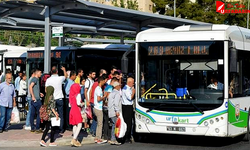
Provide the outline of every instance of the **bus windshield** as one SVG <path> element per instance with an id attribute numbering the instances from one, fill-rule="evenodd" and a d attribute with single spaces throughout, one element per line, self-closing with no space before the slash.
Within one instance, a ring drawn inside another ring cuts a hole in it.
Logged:
<path id="1" fill-rule="evenodd" d="M 195 41 L 196 42 L 153 42 L 139 43 L 139 49 L 138 53 L 139 63 L 138 76 L 140 73 L 140 97 L 138 101 L 141 106 L 149 108 L 157 107 L 158 110 L 171 111 L 179 111 L 210 110 L 219 107 L 223 103 L 224 97 L 224 67 L 223 62 L 224 52 L 224 45 L 223 41 L 203 41 L 199 42 Z"/>

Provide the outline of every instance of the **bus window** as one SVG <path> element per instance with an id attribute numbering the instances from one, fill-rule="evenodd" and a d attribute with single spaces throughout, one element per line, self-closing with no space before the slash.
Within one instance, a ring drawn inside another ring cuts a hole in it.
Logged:
<path id="1" fill-rule="evenodd" d="M 229 78 L 229 95 L 231 98 L 235 98 L 240 97 L 250 96 L 250 74 L 248 70 L 249 69 L 244 69 L 242 68 L 247 68 L 250 66 L 250 62 L 249 60 L 250 56 L 250 52 L 249 51 L 237 50 L 237 57 L 235 65 L 236 66 L 234 70 L 231 70 L 232 67 L 228 68 L 230 69 Z M 229 58 L 232 58 L 232 54 L 231 52 Z M 231 62 L 230 63 L 231 65 Z"/>
<path id="2" fill-rule="evenodd" d="M 168 105 L 161 109 L 172 111 L 182 111 L 183 108 L 190 107 L 190 111 L 196 109 L 187 104 L 191 103 L 205 108 L 203 110 L 213 109 L 218 107 L 223 103 L 224 95 L 224 83 L 223 85 L 224 80 L 223 49 L 224 49 L 223 42 L 213 42 L 170 42 L 144 43 L 140 43 L 139 52 L 140 72 L 144 73 L 143 80 L 139 79 L 144 83 L 140 83 L 141 87 L 140 94 L 143 99 L 140 104 L 146 107 L 150 105 L 155 105 L 158 103 L 167 103 Z"/>

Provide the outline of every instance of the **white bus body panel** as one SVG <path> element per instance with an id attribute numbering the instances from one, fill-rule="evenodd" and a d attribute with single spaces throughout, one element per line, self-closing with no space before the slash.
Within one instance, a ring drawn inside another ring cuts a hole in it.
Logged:
<path id="1" fill-rule="evenodd" d="M 236 116 L 234 114 L 236 109 L 235 107 L 236 105 L 240 107 L 240 112 L 244 114 L 248 113 L 250 105 L 249 97 L 243 97 L 241 98 L 234 98 L 229 100 L 225 99 L 225 100 L 221 107 L 213 110 L 208 111 L 204 111 L 204 115 L 200 116 L 178 116 L 178 114 L 189 114 L 187 113 L 169 112 L 163 111 L 157 114 L 151 112 L 147 113 L 145 108 L 141 107 L 136 100 L 136 132 L 143 133 L 157 133 L 178 134 L 197 135 L 230 137 L 234 137 L 241 134 L 246 133 L 248 127 L 236 127 L 237 122 L 233 122 L 232 117 Z M 137 34 L 136 40 L 137 46 L 141 42 L 165 42 L 188 41 L 230 41 L 234 44 L 232 46 L 238 50 L 250 50 L 250 30 L 241 27 L 224 25 L 212 25 L 210 30 L 199 30 L 197 27 L 197 31 L 190 26 L 182 26 L 178 27 L 173 30 L 166 29 L 160 28 L 151 29 L 141 32 Z M 167 131 L 167 126 L 176 127 L 186 127 L 186 132 L 172 131 Z M 172 121 L 176 116 L 180 121 L 188 120 L 188 122 L 180 123 L 177 124 Z M 137 67 L 138 67 L 136 71 L 138 73 L 139 63 L 136 63 Z M 139 95 L 135 98 L 139 101 Z M 218 118 L 220 120 L 217 122 L 214 120 Z M 160 113 L 165 113 L 165 115 L 160 115 Z M 203 123 L 208 122 L 207 126 Z M 191 113 L 197 113 L 196 111 Z M 242 118 L 246 120 L 248 118 Z M 210 121 L 214 123 L 212 125 Z M 139 93 L 137 90 L 137 95 Z M 141 117 L 144 116 L 144 119 Z M 138 117 L 140 114 L 140 118 Z"/>

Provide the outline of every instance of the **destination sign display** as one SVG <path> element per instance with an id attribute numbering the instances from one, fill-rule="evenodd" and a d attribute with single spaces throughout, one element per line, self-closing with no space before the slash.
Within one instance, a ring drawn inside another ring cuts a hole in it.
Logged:
<path id="1" fill-rule="evenodd" d="M 148 55 L 151 56 L 171 55 L 209 55 L 209 46 L 211 45 L 194 45 L 176 46 L 161 46 L 155 45 L 157 46 L 148 46 Z"/>
<path id="2" fill-rule="evenodd" d="M 44 53 L 42 52 L 28 52 L 28 58 L 44 58 Z M 51 52 L 51 57 L 54 58 L 52 57 L 60 59 L 62 56 L 61 57 L 61 52 Z"/>
<path id="3" fill-rule="evenodd" d="M 6 57 L 5 62 L 7 65 L 11 65 L 15 63 L 14 62 L 17 64 L 26 64 L 25 61 L 25 59 L 21 59 L 11 58 L 7 58 Z"/>

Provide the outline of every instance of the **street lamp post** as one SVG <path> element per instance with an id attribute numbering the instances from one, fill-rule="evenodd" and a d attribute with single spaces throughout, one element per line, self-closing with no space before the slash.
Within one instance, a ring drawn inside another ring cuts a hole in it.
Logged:
<path id="1" fill-rule="evenodd" d="M 176 0 L 174 0 L 174 17 L 176 17 Z"/>
<path id="2" fill-rule="evenodd" d="M 247 30 L 249 27 L 249 13 L 247 13 Z M 248 9 L 247 12 L 249 9 L 249 0 L 248 1 Z"/>

